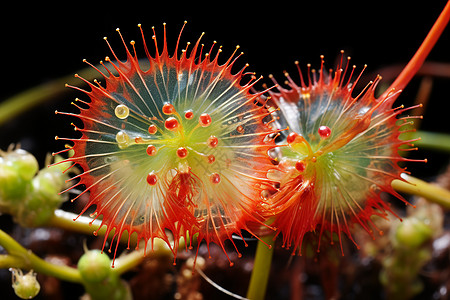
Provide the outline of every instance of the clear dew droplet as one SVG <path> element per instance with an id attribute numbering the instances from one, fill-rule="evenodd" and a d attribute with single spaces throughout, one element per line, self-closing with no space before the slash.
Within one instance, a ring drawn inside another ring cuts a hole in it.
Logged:
<path id="1" fill-rule="evenodd" d="M 119 131 L 116 135 L 116 141 L 119 143 L 125 143 L 129 142 L 129 137 L 127 133 L 123 131 Z"/>
<path id="2" fill-rule="evenodd" d="M 120 119 L 124 119 L 128 117 L 129 115 L 129 109 L 126 105 L 120 104 L 121 105 L 117 105 L 115 109 L 115 113 L 116 117 Z"/>
<path id="3" fill-rule="evenodd" d="M 125 132 L 121 130 L 116 135 L 116 140 L 118 144 L 119 148 L 123 149 L 129 146 L 130 140 L 130 139 L 129 135 Z"/>

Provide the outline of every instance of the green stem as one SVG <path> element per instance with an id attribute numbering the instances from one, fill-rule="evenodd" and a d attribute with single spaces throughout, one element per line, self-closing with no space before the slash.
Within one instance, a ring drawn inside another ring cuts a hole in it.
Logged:
<path id="1" fill-rule="evenodd" d="M 450 136 L 449 134 L 433 132 L 423 131 L 416 131 L 418 132 L 413 132 L 408 135 L 409 138 L 414 139 L 420 137 L 420 140 L 414 142 L 417 146 L 422 147 L 428 149 L 443 151 L 449 153 L 450 153 Z"/>
<path id="2" fill-rule="evenodd" d="M 0 105 L 0 126 L 24 112 L 38 105 L 55 98 L 71 90 L 65 87 L 66 82 L 70 84 L 77 82 L 73 75 L 69 75 L 42 84 L 17 94 L 3 101 Z M 80 76 L 88 80 L 92 80 L 100 74 L 91 67 L 80 70 L 78 73 Z"/>
<path id="3" fill-rule="evenodd" d="M 265 298 L 268 280 L 270 272 L 273 252 L 273 249 L 266 244 L 272 243 L 273 239 L 273 235 L 262 237 L 262 241 L 258 241 L 254 262 L 254 266 L 252 272 L 248 289 L 247 294 L 247 298 L 251 300 L 261 300 Z"/>
<path id="4" fill-rule="evenodd" d="M 71 231 L 87 234 L 91 234 L 98 229 L 101 223 L 100 221 L 95 221 L 91 223 L 92 219 L 82 216 L 78 217 L 78 215 L 70 212 L 67 212 L 63 210 L 56 209 L 53 216 L 50 220 L 46 225 L 49 227 L 56 227 Z M 99 234 L 103 233 L 104 236 L 105 232 L 105 227 L 104 230 L 100 230 Z"/>
<path id="5" fill-rule="evenodd" d="M 141 248 L 139 250 L 133 251 L 126 255 L 121 256 L 115 260 L 115 266 L 112 271 L 117 274 L 121 274 L 126 272 L 140 264 L 150 250 L 152 256 L 157 256 L 174 255 L 170 249 L 167 245 L 162 239 L 156 238 L 153 242 L 153 249 L 149 249 L 152 247 L 148 244 L 147 249 Z"/>
<path id="6" fill-rule="evenodd" d="M 71 89 L 66 88 L 66 84 L 73 85 L 80 85 L 80 80 L 71 75 L 67 75 L 47 82 L 24 91 L 6 99 L 2 99 L 0 106 L 0 126 L 24 112 L 45 102 L 54 99 L 71 90 Z M 89 81 L 93 80 L 101 75 L 93 67 L 87 67 L 76 72 L 79 76 Z M 148 64 L 144 58 L 139 63 L 146 67 Z M 113 70 L 112 70 L 113 74 L 117 73 Z"/>
<path id="7" fill-rule="evenodd" d="M 0 245 L 8 252 L 10 257 L 3 256 L 3 261 L 11 263 L 18 262 L 18 259 L 22 261 L 21 267 L 25 269 L 32 269 L 37 272 L 56 277 L 66 281 L 81 283 L 81 279 L 80 274 L 77 269 L 63 265 L 54 265 L 40 258 L 22 246 L 4 231 L 0 230 Z"/>
<path id="8" fill-rule="evenodd" d="M 0 255 L 0 269 L 7 269 L 12 268 L 23 269 L 27 266 L 26 265 L 23 260 L 19 257 L 6 254 L 2 254 L 4 255 Z"/>
<path id="9" fill-rule="evenodd" d="M 440 205 L 446 209 L 450 209 L 450 191 L 443 188 L 437 185 L 431 184 L 417 178 L 410 176 L 406 174 L 402 174 L 403 178 L 409 182 L 405 182 L 400 180 L 395 180 L 392 182 L 392 186 L 395 190 L 406 193 L 421 196 L 427 199 L 428 201 L 436 203 Z"/>
<path id="10" fill-rule="evenodd" d="M 92 219 L 84 216 L 77 217 L 77 214 L 72 213 L 61 210 L 55 210 L 54 216 L 50 220 L 50 222 L 46 225 L 50 227 L 56 227 L 76 232 L 87 234 L 91 234 L 99 228 L 101 221 L 96 220 L 91 224 Z M 136 251 L 133 251 L 126 255 L 120 257 L 115 260 L 115 267 L 113 270 L 114 273 L 121 274 L 126 272 L 139 264 L 151 249 L 153 254 L 158 255 L 171 255 L 172 253 L 166 242 L 157 238 L 153 240 L 153 246 L 148 245 L 146 254 L 144 247 Z M 106 233 L 106 227 L 102 227 L 98 232 L 98 236 L 104 236 Z M 121 237 L 121 241 L 128 244 L 128 234 L 123 234 Z M 131 235 L 130 244 L 134 244 L 137 243 L 137 239 L 135 235 Z M 180 242 L 180 247 L 184 247 L 184 243 Z M 73 218 L 77 218 L 75 222 Z M 110 233 L 111 237 L 114 233 Z"/>
<path id="11" fill-rule="evenodd" d="M 141 263 L 144 258 L 144 250 L 137 250 L 120 257 L 115 260 L 115 267 L 111 270 L 116 274 L 122 274 L 137 266 Z"/>
<path id="12" fill-rule="evenodd" d="M 98 236 L 104 236 L 106 233 L 106 225 L 99 229 L 102 221 L 96 220 L 92 223 L 92 219 L 84 216 L 79 216 L 76 214 L 62 210 L 56 209 L 53 216 L 50 220 L 45 226 L 52 227 L 56 227 L 76 232 L 87 234 L 93 234 L 93 232 L 98 230 Z M 124 233 L 121 237 L 121 242 L 128 242 L 128 234 Z M 137 241 L 136 235 L 132 235 L 130 241 L 131 244 L 135 244 Z M 114 231 L 110 232 L 110 237 L 113 237 Z M 73 220 L 76 219 L 76 221 Z"/>

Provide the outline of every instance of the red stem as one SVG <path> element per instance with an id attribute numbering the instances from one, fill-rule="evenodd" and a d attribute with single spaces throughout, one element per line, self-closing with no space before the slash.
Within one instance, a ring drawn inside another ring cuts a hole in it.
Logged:
<path id="1" fill-rule="evenodd" d="M 449 0 L 438 18 L 428 34 L 419 48 L 415 54 L 403 70 L 396 79 L 391 85 L 383 94 L 381 97 L 382 100 L 392 89 L 399 90 L 403 90 L 414 76 L 422 65 L 428 55 L 436 43 L 446 26 L 449 21 L 450 17 L 450 0 Z"/>

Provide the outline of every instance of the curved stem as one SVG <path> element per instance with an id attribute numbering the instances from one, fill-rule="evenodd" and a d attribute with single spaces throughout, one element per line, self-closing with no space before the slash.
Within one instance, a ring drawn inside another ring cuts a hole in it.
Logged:
<path id="1" fill-rule="evenodd" d="M 380 99 L 386 98 L 386 95 L 390 93 L 392 89 L 400 90 L 404 89 L 420 68 L 428 55 L 436 43 L 446 26 L 449 21 L 450 17 L 450 0 L 449 0 L 428 34 L 419 48 L 415 54 L 403 70 L 396 79 L 391 85 L 383 94 Z"/>
<path id="2" fill-rule="evenodd" d="M 102 222 L 96 219 L 93 223 L 91 218 L 80 216 L 80 217 L 76 214 L 60 210 L 55 210 L 54 216 L 50 220 L 47 226 L 62 228 L 68 230 L 87 234 L 91 234 L 98 229 Z M 126 255 L 121 256 L 115 260 L 115 266 L 113 270 L 114 273 L 121 274 L 126 272 L 139 264 L 150 251 L 150 247 L 146 249 L 143 247 L 138 250 L 130 252 Z M 166 242 L 157 238 L 153 240 L 152 249 L 152 253 L 158 255 L 172 255 L 173 253 L 167 245 Z M 121 242 L 128 243 L 128 235 L 124 233 L 121 237 Z M 106 232 L 106 226 L 98 231 L 98 236 L 104 236 Z M 137 243 L 136 235 L 132 235 L 130 241 L 131 245 Z M 180 248 L 184 248 L 184 243 L 180 242 Z M 113 232 L 109 234 L 112 238 Z M 73 220 L 77 217 L 76 221 Z"/>
<path id="3" fill-rule="evenodd" d="M 140 263 L 144 258 L 144 250 L 137 250 L 130 253 L 120 257 L 116 259 L 114 265 L 115 263 L 114 269 L 111 271 L 117 274 L 122 274 L 135 267 L 139 265 Z"/>
<path id="4" fill-rule="evenodd" d="M 75 85 L 79 81 L 74 75 L 68 75 L 47 82 L 24 91 L 4 100 L 0 104 L 0 126 L 24 112 L 40 104 L 55 98 L 72 90 L 66 87 L 66 84 Z M 87 80 L 90 81 L 101 75 L 97 70 L 91 67 L 86 67 L 74 73 Z M 142 59 L 138 62 L 144 66 L 148 65 L 146 59 Z M 112 74 L 117 74 L 116 70 L 111 70 Z"/>
<path id="5" fill-rule="evenodd" d="M 76 214 L 59 209 L 56 209 L 53 216 L 50 220 L 46 225 L 50 227 L 56 227 L 68 230 L 86 234 L 91 234 L 99 228 L 101 222 L 97 220 L 93 222 L 91 218 L 80 216 Z M 100 230 L 98 234 L 105 234 L 104 230 Z"/>
<path id="6" fill-rule="evenodd" d="M 450 209 L 450 191 L 443 188 L 437 185 L 431 184 L 417 178 L 410 176 L 406 174 L 402 174 L 403 178 L 409 182 L 405 182 L 400 180 L 395 180 L 392 182 L 392 186 L 395 190 L 406 193 L 421 196 L 425 198 L 429 201 L 440 205 L 447 210 Z"/>
<path id="7" fill-rule="evenodd" d="M 93 232 L 98 230 L 98 235 L 103 237 L 106 233 L 106 225 L 100 228 L 101 224 L 101 220 L 96 220 L 92 221 L 92 219 L 88 217 L 83 216 L 79 216 L 76 214 L 59 209 L 55 210 L 53 217 L 50 220 L 45 226 L 52 227 L 56 227 L 76 232 L 87 234 L 93 234 Z M 128 234 L 124 233 L 121 237 L 121 242 L 129 242 Z M 136 243 L 137 239 L 135 235 L 132 235 L 130 239 L 130 243 Z M 114 236 L 114 231 L 110 232 L 110 237 Z"/>
<path id="8" fill-rule="evenodd" d="M 71 91 L 64 85 L 75 81 L 73 74 L 56 79 L 52 80 L 24 91 L 4 100 L 0 105 L 0 126 L 24 112 L 40 104 L 55 98 L 63 93 Z M 78 73 L 80 76 L 89 80 L 93 80 L 99 73 L 91 67 L 80 70 Z"/>
<path id="9" fill-rule="evenodd" d="M 118 257 L 115 261 L 115 267 L 111 271 L 117 274 L 121 274 L 124 273 L 137 266 L 138 266 L 148 253 L 151 249 L 145 249 L 143 247 L 138 250 L 133 251 L 125 255 Z M 167 255 L 171 255 L 173 254 L 171 250 L 167 245 L 166 242 L 161 239 L 155 239 L 153 242 L 153 249 L 152 254 L 162 256 Z"/>
<path id="10" fill-rule="evenodd" d="M 15 256 L 6 254 L 2 254 L 1 256 L 0 254 L 0 269 L 4 269 L 15 268 L 22 269 L 26 268 L 26 264 L 24 262 L 20 257 Z"/>
<path id="11" fill-rule="evenodd" d="M 2 259 L 8 261 L 11 263 L 18 262 L 18 259 L 22 261 L 21 267 L 27 269 L 32 269 L 37 272 L 56 277 L 66 281 L 81 283 L 81 276 L 77 269 L 63 265 L 58 265 L 52 264 L 40 258 L 22 246 L 10 236 L 2 230 L 0 230 L 0 245 L 10 254 L 7 256 L 3 256 Z"/>
<path id="12" fill-rule="evenodd" d="M 265 297 L 269 275 L 270 273 L 273 251 L 273 249 L 269 248 L 267 244 L 272 243 L 273 239 L 273 235 L 267 235 L 269 236 L 262 237 L 262 241 L 258 241 L 254 262 L 254 266 L 252 272 L 250 281 L 247 293 L 247 298 L 251 300 L 263 300 Z"/>

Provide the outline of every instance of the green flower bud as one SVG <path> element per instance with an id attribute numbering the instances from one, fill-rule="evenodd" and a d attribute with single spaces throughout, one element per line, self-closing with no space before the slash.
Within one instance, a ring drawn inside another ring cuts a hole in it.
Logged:
<path id="1" fill-rule="evenodd" d="M 30 181 L 39 169 L 38 163 L 34 156 L 24 150 L 20 149 L 12 150 L 11 149 L 6 152 L 0 151 L 0 206 L 3 212 L 14 214 L 17 209 L 14 209 L 17 205 L 16 201 L 24 199 L 27 193 L 30 191 L 31 187 Z"/>
<path id="2" fill-rule="evenodd" d="M 19 209 L 13 214 L 15 217 L 17 222 L 23 226 L 28 227 L 33 227 L 45 225 L 53 215 L 55 209 L 57 209 L 64 200 L 65 195 L 59 195 L 59 191 L 61 190 L 64 183 L 64 175 L 60 173 L 56 173 L 45 168 L 39 172 L 37 176 L 32 179 L 30 192 L 22 202 Z"/>
<path id="3" fill-rule="evenodd" d="M 110 275 L 111 271 L 111 262 L 109 257 L 104 253 L 99 250 L 89 250 L 79 259 L 78 264 L 78 269 L 84 281 L 90 283 L 95 283 L 100 282 L 106 279 Z"/>
<path id="4" fill-rule="evenodd" d="M 397 242 L 401 245 L 412 248 L 416 248 L 420 246 L 425 242 L 431 238 L 433 233 L 430 227 L 425 224 L 425 223 L 418 219 L 413 217 L 405 218 L 402 223 L 398 225 L 395 235 Z"/>
<path id="5" fill-rule="evenodd" d="M 36 278 L 36 274 L 31 271 L 24 275 L 20 269 L 16 269 L 12 268 L 11 270 L 12 274 L 12 286 L 17 296 L 23 299 L 31 299 L 35 297 L 39 293 L 40 289 L 40 285 Z"/>
<path id="6" fill-rule="evenodd" d="M 61 162 L 62 158 L 57 155 L 53 158 L 56 164 L 44 168 L 38 172 L 39 168 L 38 163 L 34 156 L 22 149 L 14 149 L 11 147 L 5 152 L 0 150 L 0 212 L 11 214 L 14 218 L 16 222 L 25 227 L 33 227 L 45 225 L 53 215 L 55 209 L 57 209 L 63 201 L 67 199 L 67 194 L 60 195 L 59 192 L 67 187 L 66 179 L 68 178 L 68 173 L 61 172 L 70 167 L 70 162 Z M 47 160 L 47 163 L 51 163 L 50 155 Z"/>
<path id="7" fill-rule="evenodd" d="M 33 180 L 33 188 L 34 192 L 41 193 L 43 197 L 51 197 L 57 195 L 63 189 L 67 175 L 60 173 L 59 169 L 51 168 L 43 168 L 37 175 Z"/>
<path id="8" fill-rule="evenodd" d="M 7 205 L 7 203 L 12 203 L 14 199 L 18 199 L 23 198 L 29 188 L 29 183 L 24 180 L 19 176 L 17 171 L 14 167 L 10 165 L 4 164 L 0 161 L 0 202 L 3 202 L 3 205 Z"/>
<path id="9" fill-rule="evenodd" d="M 36 159 L 33 155 L 22 149 L 17 149 L 7 153 L 5 157 L 7 164 L 13 166 L 17 171 L 19 176 L 25 180 L 31 180 L 40 168 Z"/>

